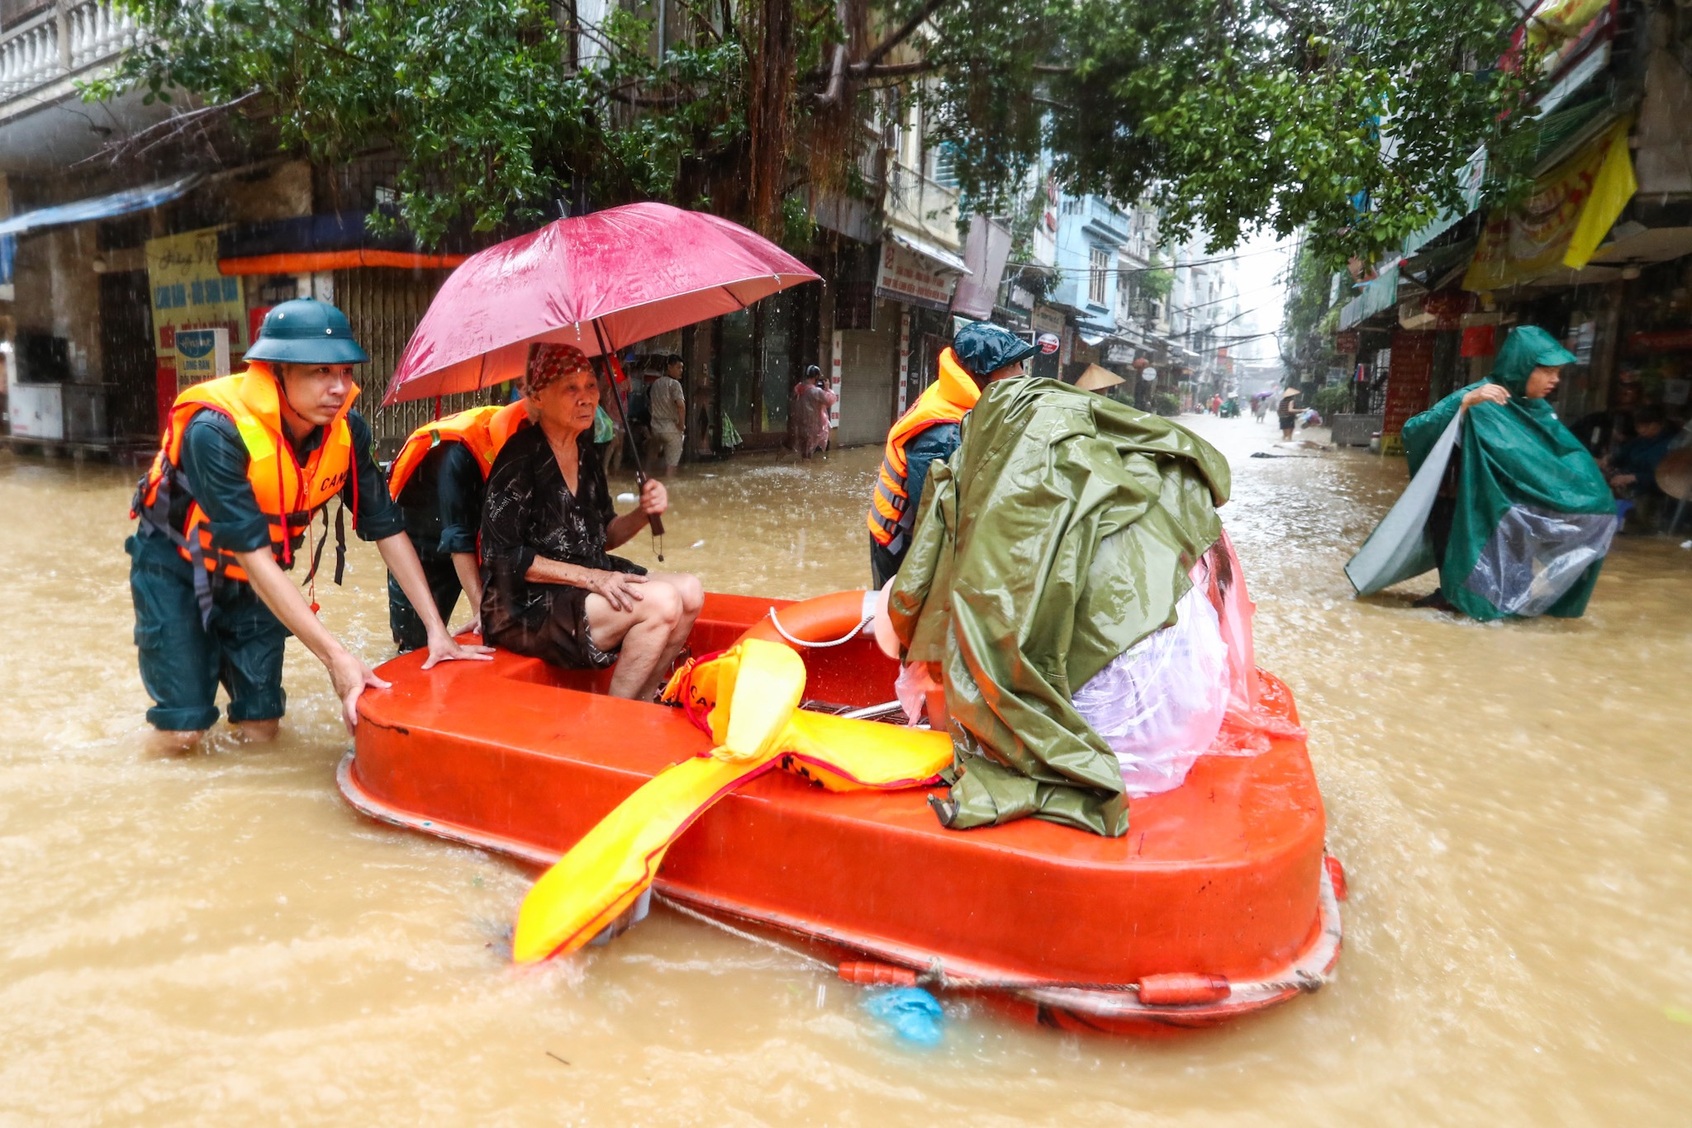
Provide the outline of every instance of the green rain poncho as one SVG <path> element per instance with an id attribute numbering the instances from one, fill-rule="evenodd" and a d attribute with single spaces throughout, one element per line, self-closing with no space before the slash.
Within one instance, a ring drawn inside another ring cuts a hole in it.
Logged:
<path id="1" fill-rule="evenodd" d="M 1543 329 L 1524 325 L 1509 332 L 1489 379 L 1511 391 L 1508 405 L 1480 402 L 1463 413 L 1462 397 L 1485 382 L 1461 388 L 1405 424 L 1402 436 L 1413 480 L 1409 489 L 1345 569 L 1360 594 L 1368 594 L 1438 566 L 1441 592 L 1457 609 L 1478 620 L 1542 614 L 1575 618 L 1583 613 L 1615 529 L 1615 504 L 1598 464 L 1556 417 L 1549 402 L 1525 397 L 1527 379 L 1537 365 L 1563 365 L 1576 359 Z M 1450 457 L 1458 458 L 1455 506 L 1444 558 L 1436 561 L 1426 524 Z"/>
<path id="2" fill-rule="evenodd" d="M 1076 713 L 1071 693 L 1144 636 L 1174 621 L 1176 603 L 1189 587 L 1189 569 L 1221 534 L 1216 509 L 1230 489 L 1227 463 L 1212 447 L 1171 422 L 1054 381 L 1029 379 L 992 383 L 965 422 L 963 444 L 947 463 L 934 463 L 923 496 L 914 540 L 890 595 L 890 618 L 909 661 L 941 663 L 960 776 L 937 809 L 948 827 L 967 828 L 1034 816 L 1111 836 L 1126 834 L 1128 818 L 1120 764 L 1107 742 Z"/>

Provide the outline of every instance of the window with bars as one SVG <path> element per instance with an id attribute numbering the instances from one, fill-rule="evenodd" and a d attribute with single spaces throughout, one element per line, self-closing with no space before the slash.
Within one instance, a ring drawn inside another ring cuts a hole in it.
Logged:
<path id="1" fill-rule="evenodd" d="M 1092 247 L 1089 252 L 1089 274 L 1088 285 L 1089 299 L 1092 304 L 1103 305 L 1105 302 L 1107 286 L 1107 275 L 1109 270 L 1108 253 L 1104 248 Z"/>

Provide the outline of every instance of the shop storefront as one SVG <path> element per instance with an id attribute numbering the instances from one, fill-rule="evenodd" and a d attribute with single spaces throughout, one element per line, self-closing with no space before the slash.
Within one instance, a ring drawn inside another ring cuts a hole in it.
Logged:
<path id="1" fill-rule="evenodd" d="M 934 377 L 939 353 L 950 340 L 950 307 L 954 284 L 966 271 L 962 260 L 940 248 L 891 230 L 875 252 L 873 261 L 854 264 L 859 271 L 872 266 L 873 285 L 863 290 L 864 273 L 853 276 L 860 286 L 843 286 L 835 306 L 835 327 L 831 337 L 832 380 L 839 395 L 837 443 L 843 446 L 880 443 L 895 420 Z"/>
<path id="2" fill-rule="evenodd" d="M 725 452 L 735 449 L 763 450 L 780 448 L 787 442 L 789 407 L 793 385 L 817 352 L 821 287 L 808 284 L 772 296 L 745 310 L 716 319 L 713 344 L 714 364 L 699 366 L 712 374 L 709 393 L 720 406 L 720 415 L 713 415 L 715 448 Z"/>
<path id="3" fill-rule="evenodd" d="M 1685 422 L 1692 406 L 1692 256 L 1653 266 L 1629 283 L 1630 295 L 1625 304 L 1621 327 L 1620 360 L 1611 390 L 1613 406 L 1623 409 L 1646 403 L 1661 404 L 1672 418 Z"/>

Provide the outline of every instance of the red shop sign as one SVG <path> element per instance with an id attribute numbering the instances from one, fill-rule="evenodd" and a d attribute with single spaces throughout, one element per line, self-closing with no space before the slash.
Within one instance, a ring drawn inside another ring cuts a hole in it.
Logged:
<path id="1" fill-rule="evenodd" d="M 1637 332 L 1628 337 L 1629 352 L 1651 352 L 1678 351 L 1692 349 L 1692 327 L 1680 329 L 1648 332 Z"/>

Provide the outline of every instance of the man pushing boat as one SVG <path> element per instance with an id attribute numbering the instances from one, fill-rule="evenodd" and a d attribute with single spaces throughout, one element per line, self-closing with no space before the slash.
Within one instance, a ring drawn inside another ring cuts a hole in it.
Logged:
<path id="1" fill-rule="evenodd" d="M 682 649 L 704 602 L 699 579 L 687 573 L 647 573 L 643 567 L 609 553 L 667 510 L 667 494 L 661 481 L 646 480 L 636 510 L 618 516 L 613 507 L 606 478 L 592 445 L 592 428 L 600 392 L 588 358 L 572 345 L 539 344 L 532 347 L 524 382 L 525 401 L 537 424 L 512 436 L 493 463 L 481 527 L 484 590 L 480 616 L 486 642 L 566 668 L 595 669 L 615 666 L 609 693 L 624 698 L 651 698 Z"/>
<path id="2" fill-rule="evenodd" d="M 510 404 L 474 407 L 425 424 L 413 431 L 390 466 L 388 489 L 404 513 L 407 534 L 421 562 L 434 603 L 443 620 L 449 621 L 461 593 L 466 596 L 473 617 L 464 629 L 479 634 L 482 587 L 477 542 L 488 476 L 495 458 L 511 436 L 530 422 L 526 398 Z M 394 575 L 389 572 L 389 623 L 398 652 L 405 653 L 426 645 L 426 627 Z"/>
<path id="3" fill-rule="evenodd" d="M 285 707 L 282 673 L 285 638 L 292 632 L 323 664 L 340 699 L 348 731 L 356 724 L 358 698 L 366 688 L 386 688 L 386 684 L 325 628 L 300 590 L 284 574 L 310 539 L 312 520 L 335 497 L 352 508 L 357 535 L 373 542 L 420 613 L 430 655 L 426 668 L 446 659 L 486 658 L 486 647 L 458 645 L 434 608 L 422 569 L 372 454 L 371 430 L 352 405 L 358 393 L 351 366 L 368 361 L 341 311 L 325 303 L 303 299 L 279 304 L 266 315 L 242 372 L 192 386 L 176 397 L 154 464 L 140 483 L 132 509 L 140 524 L 128 542 L 140 672 L 154 706 L 146 713 L 162 750 L 186 750 L 199 741 L 219 716 L 214 697 L 221 682 L 229 693 L 228 718 L 246 740 L 274 738 Z M 313 581 L 322 550 L 320 539 L 309 554 L 307 581 Z M 337 546 L 337 582 L 345 542 Z"/>

